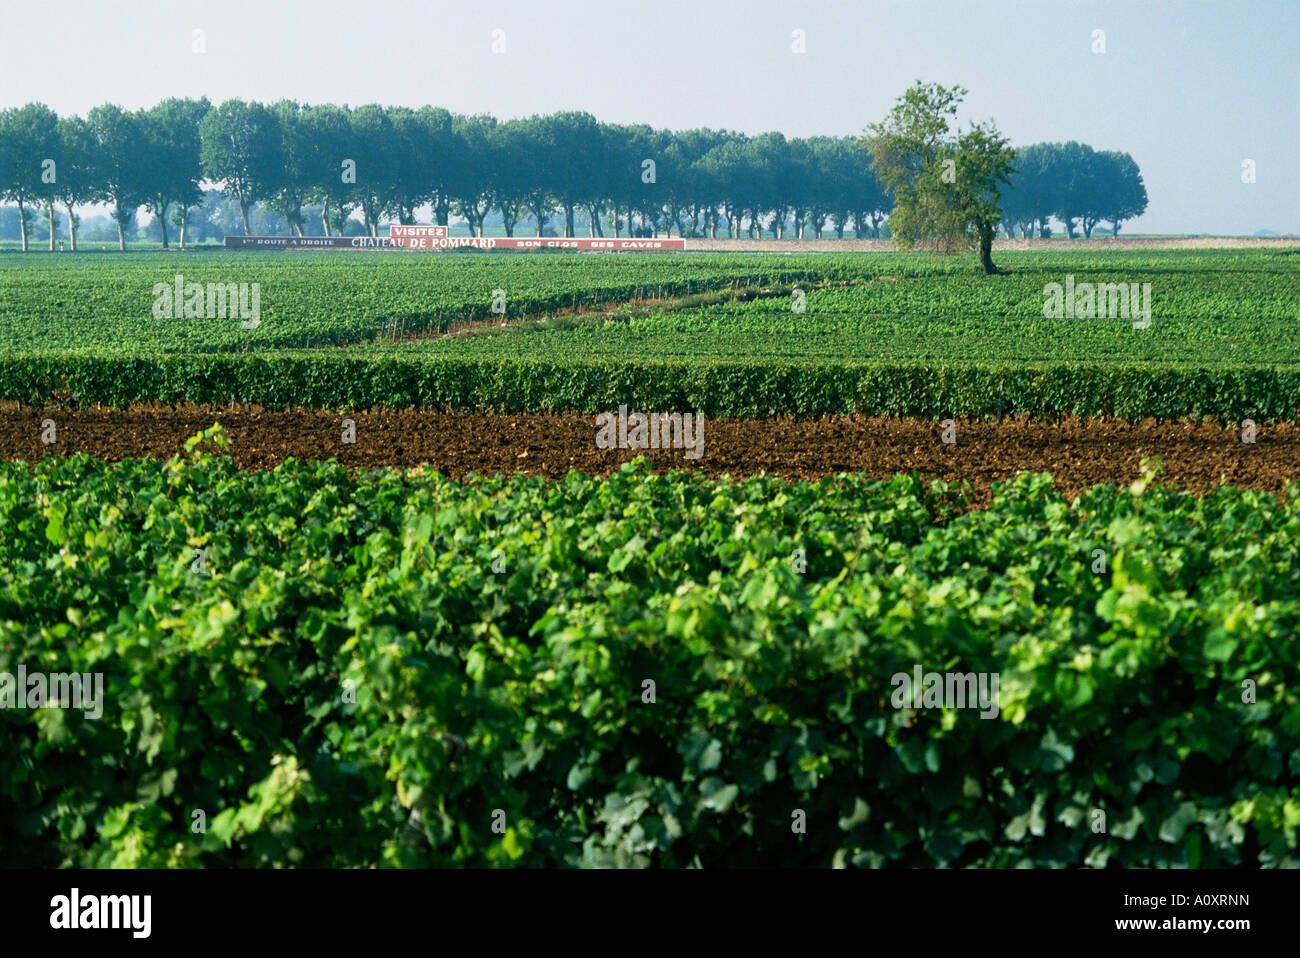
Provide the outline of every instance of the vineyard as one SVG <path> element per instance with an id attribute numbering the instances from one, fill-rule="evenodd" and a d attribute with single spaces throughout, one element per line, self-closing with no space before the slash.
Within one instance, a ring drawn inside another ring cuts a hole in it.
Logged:
<path id="1" fill-rule="evenodd" d="M 456 356 L 697 361 L 701 359 L 785 362 L 1081 363 L 1231 366 L 1300 363 L 1300 324 L 1295 313 L 1300 297 L 1300 264 L 1278 252 L 1250 257 L 1189 254 L 1074 257 L 1032 253 L 1011 259 L 1013 273 L 991 283 L 981 276 L 902 269 L 885 256 L 859 265 L 856 274 L 828 270 L 830 283 L 838 272 L 852 284 L 808 289 L 797 303 L 790 295 L 770 296 L 668 311 L 650 311 L 556 331 L 538 327 L 525 336 L 493 335 L 404 344 L 401 350 Z M 1093 284 L 1145 282 L 1153 286 L 1151 324 L 1141 329 L 1123 317 L 1044 318 L 1044 285 L 1064 281 L 1067 272 Z"/>
<path id="2" fill-rule="evenodd" d="M 303 405 L 345 409 L 378 406 L 590 412 L 619 405 L 696 408 L 715 416 L 882 414 L 924 417 L 1078 416 L 1292 420 L 1300 409 L 1300 329 L 1292 312 L 1300 298 L 1300 272 L 1288 251 L 1051 254 L 1007 254 L 1011 273 L 991 282 L 922 256 L 873 255 L 583 257 L 578 255 L 393 257 L 312 253 L 216 254 L 162 266 L 158 257 L 130 256 L 61 268 L 53 256 L 20 271 L 0 291 L 0 398 L 123 405 L 142 401 Z M 234 318 L 155 319 L 150 308 L 157 282 L 170 289 L 173 272 L 194 283 L 259 283 L 261 314 L 254 329 Z M 1069 275 L 1082 283 L 1151 283 L 1151 314 L 1146 324 L 1124 317 L 1044 318 L 1044 287 Z"/>
<path id="3" fill-rule="evenodd" d="M 979 277 L 967 260 L 896 254 L 163 253 L 71 258 L 0 253 L 0 675 L 39 667 L 103 676 L 103 717 L 72 709 L 0 708 L 0 865 L 119 867 L 1300 867 L 1300 703 L 1290 678 L 1300 664 L 1300 268 L 1294 250 L 1000 253 L 1005 275 Z M 702 456 L 598 446 L 595 415 L 620 409 L 702 413 Z M 259 284 L 259 318 L 155 318 L 155 298 L 183 283 Z M 1150 316 L 1045 317 L 1047 288 L 1075 284 L 1151 284 Z M 914 671 L 998 678 L 988 709 L 898 699 L 892 683 Z"/>
<path id="4" fill-rule="evenodd" d="M 74 711 L 0 712 L 0 860 L 52 866 L 685 865 L 1295 867 L 1300 704 L 1292 684 L 1300 623 L 1300 500 L 1223 489 L 1202 500 L 1144 483 L 1064 501 L 1046 476 L 1026 475 L 1000 489 L 989 509 L 968 511 L 960 489 L 904 477 L 885 483 L 841 476 L 814 483 L 713 482 L 629 466 L 607 478 L 451 480 L 390 470 L 355 478 L 339 465 L 289 463 L 271 472 L 243 474 L 202 444 L 168 463 L 72 459 L 0 466 L 0 671 L 35 661 L 105 675 L 106 714 L 96 722 Z M 1001 675 L 997 714 L 890 707 L 890 678 L 916 665 Z M 511 825 L 498 836 L 479 827 L 497 808 Z M 791 809 L 807 813 L 808 834 L 791 835 Z M 195 808 L 212 816 L 204 835 L 189 828 Z M 1089 827 L 1098 808 L 1111 818 L 1105 835 Z M 1243 705 L 1244 680 L 1258 682 L 1257 701 Z M 1096 549 L 1108 551 L 1108 572 L 1093 572 Z"/>
<path id="5" fill-rule="evenodd" d="M 162 255 L 137 254 L 85 259 L 0 253 L 0 336 L 6 352 L 50 351 L 90 353 L 221 352 L 351 344 L 403 333 L 437 332 L 451 322 L 490 319 L 495 289 L 504 290 L 505 317 L 514 318 L 609 302 L 703 292 L 737 285 L 823 280 L 846 273 L 847 263 L 835 259 L 823 266 L 819 256 L 581 256 L 570 254 L 520 254 L 450 253 L 442 255 L 273 251 Z M 260 324 L 252 331 L 219 319 L 157 319 L 153 313 L 156 284 L 172 286 L 178 273 L 186 283 L 259 283 Z"/>

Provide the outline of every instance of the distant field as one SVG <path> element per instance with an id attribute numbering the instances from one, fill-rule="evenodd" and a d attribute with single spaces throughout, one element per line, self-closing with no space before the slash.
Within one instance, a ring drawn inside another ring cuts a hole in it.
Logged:
<path id="1" fill-rule="evenodd" d="M 1008 255 L 1013 274 L 991 279 L 968 272 L 937 275 L 898 261 L 869 256 L 854 256 L 856 286 L 808 290 L 800 313 L 789 295 L 636 316 L 623 322 L 592 323 L 581 327 L 434 340 L 398 345 L 398 351 L 462 356 L 603 359 L 817 361 L 821 362 L 926 361 L 957 363 L 976 361 L 1149 363 L 1215 365 L 1300 363 L 1300 265 L 1273 253 L 1233 254 L 1178 253 L 1074 256 L 1053 253 Z M 1044 285 L 1064 282 L 1069 272 L 1077 283 L 1151 283 L 1151 324 L 1139 330 L 1126 318 L 1044 318 Z"/>
<path id="2" fill-rule="evenodd" d="M 707 255 L 585 256 L 554 254 L 445 253 L 238 251 L 209 251 L 200 255 L 131 253 L 83 258 L 56 254 L 0 254 L 0 343 L 5 351 L 157 352 L 227 351 L 346 343 L 377 336 L 396 326 L 408 331 L 435 329 L 443 321 L 490 317 L 495 289 L 503 290 L 506 316 L 515 318 L 597 302 L 725 288 L 738 282 L 770 282 L 847 275 L 843 258 Z M 173 284 L 178 273 L 189 283 L 259 283 L 260 324 L 254 331 L 223 319 L 154 319 L 154 284 Z"/>
<path id="3" fill-rule="evenodd" d="M 625 403 L 651 408 L 693 408 L 728 416 L 864 414 L 1001 416 L 1006 413 L 1291 419 L 1300 411 L 1300 262 L 1291 250 L 1036 252 L 1000 254 L 1007 275 L 981 277 L 967 258 L 932 259 L 924 254 L 411 254 L 243 251 L 74 258 L 47 254 L 0 254 L 0 397 L 35 402 L 237 401 L 326 407 L 413 406 L 541 411 L 605 409 Z M 258 283 L 260 316 L 256 329 L 243 329 L 238 318 L 155 319 L 154 284 L 173 284 L 178 272 L 187 283 Z M 1151 284 L 1150 326 L 1137 330 L 1132 317 L 1044 319 L 1044 287 L 1072 282 Z M 806 295 L 799 313 L 789 290 L 797 285 Z"/>

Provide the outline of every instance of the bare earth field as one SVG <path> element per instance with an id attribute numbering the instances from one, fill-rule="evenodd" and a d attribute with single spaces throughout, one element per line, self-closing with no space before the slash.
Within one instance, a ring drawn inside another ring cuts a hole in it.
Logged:
<path id="1" fill-rule="evenodd" d="M 988 502 L 991 482 L 1008 479 L 1020 471 L 1049 471 L 1067 496 L 1100 483 L 1126 484 L 1140 476 L 1142 458 L 1157 458 L 1164 464 L 1160 480 L 1199 493 L 1222 484 L 1280 492 L 1288 481 L 1300 481 L 1300 427 L 1289 424 L 1259 426 L 1255 444 L 1243 443 L 1240 432 L 1209 423 L 1031 422 L 957 422 L 955 444 L 943 444 L 937 422 L 879 418 L 800 420 L 706 420 L 702 458 L 688 461 L 681 450 L 598 450 L 594 416 L 458 413 L 411 410 L 376 410 L 354 413 L 356 443 L 342 442 L 342 416 L 314 410 L 271 412 L 257 407 L 141 406 L 128 410 L 97 408 L 44 410 L 11 402 L 0 404 L 0 457 L 30 462 L 82 452 L 108 460 L 147 456 L 162 459 L 183 453 L 185 439 L 219 421 L 233 441 L 229 452 L 241 468 L 269 469 L 288 457 L 305 460 L 334 458 L 351 468 L 428 466 L 450 476 L 531 473 L 557 478 L 574 469 L 593 475 L 606 474 L 638 455 L 645 455 L 657 470 L 681 469 L 737 477 L 763 473 L 807 480 L 848 471 L 884 478 L 910 470 L 947 481 L 969 480 L 979 503 Z M 48 417 L 57 423 L 57 443 L 43 444 L 40 423 Z"/>

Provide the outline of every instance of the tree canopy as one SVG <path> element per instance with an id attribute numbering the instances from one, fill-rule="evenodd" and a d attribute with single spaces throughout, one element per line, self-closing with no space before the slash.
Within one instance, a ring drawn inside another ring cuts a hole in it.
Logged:
<path id="1" fill-rule="evenodd" d="M 60 117 L 40 103 L 0 112 L 0 197 L 17 204 L 25 250 L 29 208 L 45 204 L 52 249 L 55 201 L 66 206 L 74 249 L 77 221 L 73 206 L 107 203 L 123 244 L 139 207 L 150 210 L 164 246 L 169 242 L 168 224 L 180 226 L 182 246 L 190 218 L 208 207 L 201 190 L 215 184 L 238 209 L 236 229 L 249 233 L 254 207 L 270 210 L 289 232 L 342 233 L 355 212 L 373 236 L 383 220 L 412 223 L 424 208 L 437 224 L 459 215 L 481 236 L 489 216 L 498 215 L 509 236 L 526 220 L 541 235 L 552 228 L 572 237 L 584 220 L 592 235 L 646 235 L 786 237 L 890 234 L 920 245 L 981 244 L 990 223 L 1026 230 L 1056 217 L 1089 235 L 1100 220 L 1118 225 L 1146 210 L 1146 194 L 1136 165 L 1127 154 L 1098 152 L 1082 144 L 1039 144 L 1020 149 L 1008 187 L 999 194 L 1009 148 L 991 124 L 955 134 L 948 124 L 964 90 L 918 84 L 906 93 L 869 142 L 850 137 L 759 135 L 712 129 L 675 131 L 600 122 L 585 112 L 566 112 L 499 122 L 491 116 L 459 116 L 437 107 L 350 106 L 173 99 L 133 113 L 107 103 L 79 117 Z"/>
<path id="2" fill-rule="evenodd" d="M 885 120 L 868 126 L 868 140 L 877 176 L 894 200 L 889 222 L 894 241 L 911 249 L 919 245 L 948 252 L 965 245 L 977 250 L 985 273 L 996 272 L 991 257 L 992 241 L 1001 218 L 1000 190 L 1011 174 L 1014 152 L 992 122 L 974 123 L 964 132 L 953 132 L 952 122 L 967 91 L 958 85 L 951 88 L 917 81 L 898 101 Z"/>

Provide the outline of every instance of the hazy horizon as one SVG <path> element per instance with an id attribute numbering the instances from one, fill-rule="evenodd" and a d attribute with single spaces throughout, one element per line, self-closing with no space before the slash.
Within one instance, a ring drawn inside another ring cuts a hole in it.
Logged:
<path id="1" fill-rule="evenodd" d="M 132 110 L 175 96 L 363 104 L 442 106 L 459 113 L 490 113 L 502 119 L 569 109 L 587 111 L 602 121 L 681 129 L 705 126 L 755 134 L 776 129 L 787 136 L 852 135 L 883 115 L 916 78 L 968 88 L 962 120 L 993 118 L 1015 145 L 1071 139 L 1132 154 L 1142 171 L 1151 203 L 1146 214 L 1125 224 L 1124 233 L 1300 234 L 1300 192 L 1292 171 L 1300 149 L 1300 15 L 1279 0 L 1244 3 L 1001 2 L 977 7 L 951 2 L 784 2 L 757 0 L 740 8 L 718 3 L 485 3 L 472 8 L 398 0 L 366 8 L 335 0 L 306 3 L 128 3 L 110 7 L 74 0 L 55 8 L 4 1 L 0 6 L 11 41 L 0 64 L 0 109 L 39 101 L 66 115 L 110 101 Z M 1242 183 L 1242 163 L 1254 160 L 1256 183 Z M 1105 30 L 1105 53 L 1094 53 L 1094 30 Z M 193 31 L 204 30 L 205 53 L 195 53 Z M 795 30 L 803 31 L 804 53 L 793 52 Z"/>

